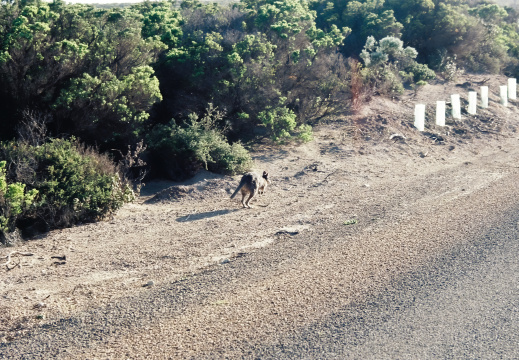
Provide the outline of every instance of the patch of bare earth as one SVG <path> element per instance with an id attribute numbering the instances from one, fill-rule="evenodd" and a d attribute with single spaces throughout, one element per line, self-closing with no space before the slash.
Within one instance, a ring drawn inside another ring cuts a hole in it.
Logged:
<path id="1" fill-rule="evenodd" d="M 357 301 L 384 288 L 391 279 L 415 268 L 489 226 L 502 209 L 512 206 L 517 176 L 518 137 L 515 132 L 519 119 L 518 104 L 512 102 L 506 109 L 498 104 L 498 86 L 504 79 L 494 78 L 485 81 L 491 91 L 491 107 L 475 116 L 464 114 L 463 121 L 441 128 L 429 124 L 423 134 L 412 128 L 414 103 L 428 103 L 428 119 L 434 119 L 435 100 L 448 100 L 451 93 L 460 93 L 466 100 L 468 89 L 479 87 L 488 77 L 472 76 L 457 85 L 429 85 L 394 99 L 374 98 L 359 114 L 330 121 L 317 127 L 315 141 L 304 145 L 278 147 L 262 144 L 254 150 L 255 167 L 273 175 L 273 185 L 253 203 L 254 209 L 242 209 L 238 199 L 228 199 L 241 178 L 218 176 L 204 171 L 187 183 L 156 182 L 147 186 L 138 201 L 127 205 L 109 221 L 54 231 L 39 239 L 0 249 L 0 256 L 15 250 L 34 253 L 31 257 L 14 256 L 9 266 L 0 269 L 0 342 L 10 344 L 38 332 L 39 326 L 55 323 L 58 319 L 87 317 L 96 309 L 109 313 L 111 308 L 135 301 L 153 306 L 152 298 L 183 282 L 211 272 L 226 277 L 222 268 L 235 264 L 255 275 L 218 280 L 220 285 L 201 300 L 188 303 L 179 310 L 167 302 L 159 309 L 151 310 L 134 327 L 131 320 L 121 329 L 101 339 L 92 339 L 87 345 L 69 344 L 65 349 L 71 358 L 169 356 L 176 358 L 223 356 L 241 356 L 254 344 L 274 343 L 278 335 L 303 327 L 351 302 Z M 16 354 L 18 347 L 13 345 L 6 354 Z M 140 318 L 137 308 L 132 316 Z"/>

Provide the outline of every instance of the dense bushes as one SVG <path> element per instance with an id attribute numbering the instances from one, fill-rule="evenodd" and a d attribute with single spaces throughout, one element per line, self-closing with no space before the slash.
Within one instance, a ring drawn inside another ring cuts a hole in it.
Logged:
<path id="1" fill-rule="evenodd" d="M 14 0 L 0 3 L 0 115 L 0 140 L 12 140 L 26 112 L 36 111 L 45 119 L 52 136 L 75 136 L 103 151 L 115 149 L 121 151 L 143 139 L 148 145 L 149 164 L 172 164 L 169 173 L 181 179 L 200 167 L 228 173 L 242 171 L 249 158 L 239 141 L 248 142 L 258 135 L 258 127 L 266 127 L 265 135 L 279 142 L 298 136 L 305 141 L 312 139 L 311 126 L 322 118 L 356 109 L 368 93 L 400 93 L 405 86 L 421 85 L 439 76 L 452 80 L 462 70 L 519 75 L 519 39 L 517 10 L 483 1 L 433 0 L 244 0 L 225 5 L 189 0 L 176 4 L 172 2 L 145 2 L 124 8 L 102 9 L 87 5 L 37 0 Z M 225 117 L 206 125 L 199 125 L 209 103 L 225 112 Z"/>
<path id="2" fill-rule="evenodd" d="M 68 226 L 77 223 L 97 220 L 118 209 L 125 203 L 133 200 L 134 194 L 129 183 L 123 178 L 111 159 L 73 140 L 54 139 L 37 146 L 21 142 L 5 142 L 0 145 L 0 233 L 5 240 L 5 234 L 21 227 L 30 222 L 32 228 L 37 224 L 45 229 Z"/>
<path id="3" fill-rule="evenodd" d="M 164 96 L 163 104 L 169 111 L 168 116 L 179 119 L 191 112 L 199 113 L 210 102 L 227 112 L 227 129 L 231 139 L 245 139 L 253 136 L 252 129 L 263 122 L 258 115 L 279 105 L 280 99 L 287 100 L 283 103 L 295 116 L 296 126 L 305 123 L 308 118 L 314 119 L 339 109 L 343 110 L 347 99 L 347 87 L 344 60 L 336 51 L 350 30 L 334 26 L 325 31 L 316 27 L 314 13 L 310 11 L 306 2 L 294 0 L 273 1 L 263 0 L 259 1 L 246 1 L 227 8 L 222 8 L 212 5 L 205 6 L 196 1 L 182 2 L 181 13 L 184 20 L 183 32 L 178 47 L 166 53 L 166 60 L 156 72 L 168 82 L 160 85 Z"/>
<path id="4" fill-rule="evenodd" d="M 21 118 L 21 110 L 36 110 L 52 115 L 48 126 L 55 134 L 62 133 L 74 134 L 93 143 L 112 145 L 118 141 L 135 141 L 153 103 L 161 99 L 157 79 L 151 66 L 156 62 L 160 53 L 168 47 L 154 32 L 154 14 L 149 11 L 141 10 L 151 18 L 147 18 L 134 8 L 100 10 L 90 6 L 57 1 L 50 3 L 38 0 L 2 2 L 0 6 L 0 95 L 3 99 L 1 111 L 7 116 L 0 124 L 0 133 L 9 138 L 15 135 L 13 130 Z M 164 34 L 170 43 L 174 41 L 174 30 Z"/>
<path id="5" fill-rule="evenodd" d="M 391 0 L 381 1 L 359 0 L 313 0 L 310 5 L 318 14 L 316 21 L 322 28 L 326 29 L 333 25 L 352 28 L 352 35 L 346 39 L 345 44 L 341 49 L 346 56 L 357 56 L 370 36 L 379 39 L 389 36 L 400 38 L 408 45 L 416 49 L 419 54 L 418 60 L 435 70 L 442 70 L 438 67 L 441 63 L 437 57 L 441 54 L 444 59 L 455 60 L 457 68 L 464 68 L 471 71 L 496 73 L 506 71 L 510 74 L 517 74 L 518 43 L 518 9 L 500 6 L 487 1 L 427 0 Z"/>

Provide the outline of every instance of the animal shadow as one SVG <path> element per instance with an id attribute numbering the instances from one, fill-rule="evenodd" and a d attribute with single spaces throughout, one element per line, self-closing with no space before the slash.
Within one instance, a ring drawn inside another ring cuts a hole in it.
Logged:
<path id="1" fill-rule="evenodd" d="M 200 213 L 195 214 L 191 214 L 179 217 L 175 220 L 178 222 L 182 222 L 195 221 L 208 218 L 224 215 L 232 212 L 239 211 L 239 209 L 224 209 L 222 210 L 217 210 Z"/>

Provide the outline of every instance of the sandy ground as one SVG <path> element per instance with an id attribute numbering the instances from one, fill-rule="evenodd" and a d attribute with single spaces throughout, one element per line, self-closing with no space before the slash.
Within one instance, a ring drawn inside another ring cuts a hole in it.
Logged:
<path id="1" fill-rule="evenodd" d="M 351 301 L 359 301 L 395 276 L 411 270 L 488 225 L 501 207 L 506 208 L 512 202 L 511 195 L 489 191 L 494 185 L 504 190 L 516 183 L 518 170 L 519 138 L 515 131 L 519 122 L 519 112 L 516 101 L 505 108 L 498 104 L 498 87 L 506 79 L 471 76 L 458 83 L 428 85 L 394 99 L 375 98 L 356 115 L 337 119 L 317 126 L 314 142 L 302 145 L 273 146 L 265 143 L 256 145 L 253 153 L 257 170 L 268 170 L 274 182 L 264 195 L 253 201 L 254 209 L 242 209 L 238 199 L 229 199 L 241 176 L 226 177 L 204 172 L 185 183 L 154 182 L 145 187 L 137 201 L 127 205 L 108 221 L 55 231 L 12 248 L 0 248 L 0 257 L 14 250 L 35 254 L 31 256 L 15 256 L 10 264 L 0 269 L 0 343 L 7 344 L 3 351 L 16 342 L 61 319 L 74 318 L 133 299 L 146 298 L 149 294 L 212 271 L 217 273 L 226 266 L 242 263 L 254 276 L 239 279 L 239 284 L 222 282 L 225 291 L 179 312 L 159 316 L 153 312 L 144 332 L 130 328 L 117 335 L 117 348 L 113 339 L 104 340 L 93 348 L 71 347 L 70 358 L 96 357 L 101 353 L 110 358 L 150 356 L 149 342 L 161 344 L 172 358 L 214 354 L 215 349 L 231 357 L 244 356 L 238 343 L 262 343 L 273 341 L 277 333 L 303 326 Z M 448 100 L 451 93 L 459 93 L 466 101 L 468 89 L 478 89 L 482 83 L 490 86 L 491 106 L 474 117 L 464 113 L 462 122 L 452 123 L 443 128 L 427 125 L 424 134 L 412 128 L 414 103 L 428 103 L 428 119 L 433 119 L 435 100 Z M 279 265 L 251 270 L 244 261 L 263 257 Z M 261 323 L 257 323 L 258 313 L 264 317 Z"/>

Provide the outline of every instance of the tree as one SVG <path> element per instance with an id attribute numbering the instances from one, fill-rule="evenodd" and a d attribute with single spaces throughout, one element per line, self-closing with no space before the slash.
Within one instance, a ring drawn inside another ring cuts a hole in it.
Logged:
<path id="1" fill-rule="evenodd" d="M 0 6 L 5 16 L 0 27 L 2 50 L 0 54 L 0 90 L 5 99 L 0 110 L 7 115 L 2 134 L 8 138 L 14 135 L 12 131 L 21 120 L 21 110 L 35 110 L 45 113 L 52 113 L 53 122 L 48 127 L 56 133 L 76 134 L 89 141 L 103 143 L 119 138 L 123 142 L 133 141 L 140 130 L 132 125 L 147 118 L 147 112 L 153 103 L 160 100 L 157 79 L 149 65 L 154 63 L 166 46 L 157 35 L 143 38 L 143 16 L 135 9 L 98 10 L 91 6 L 81 5 L 67 5 L 60 1 L 49 3 L 37 0 L 21 1 L 17 0 L 11 3 L 4 3 Z M 93 110 L 84 106 L 95 104 Z M 84 101 L 91 94 L 92 100 Z"/>
<path id="2" fill-rule="evenodd" d="M 84 134 L 93 133 L 92 138 L 101 141 L 115 141 L 117 136 L 133 143 L 138 140 L 143 129 L 143 123 L 148 119 L 149 115 L 146 111 L 156 102 L 162 99 L 160 92 L 158 79 L 153 76 L 153 69 L 149 66 L 140 66 L 133 68 L 129 74 L 118 77 L 107 68 L 94 77 L 85 72 L 82 77 L 73 79 L 68 87 L 62 90 L 54 105 L 61 117 L 71 117 L 75 120 L 74 127 Z"/>

